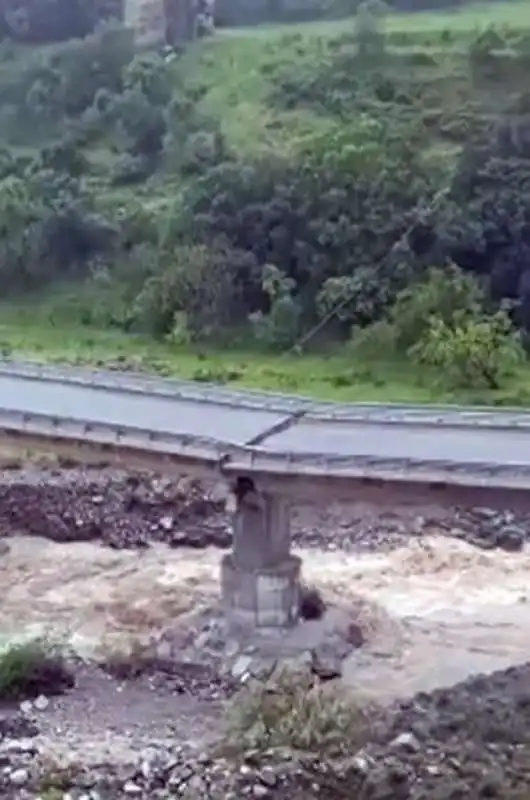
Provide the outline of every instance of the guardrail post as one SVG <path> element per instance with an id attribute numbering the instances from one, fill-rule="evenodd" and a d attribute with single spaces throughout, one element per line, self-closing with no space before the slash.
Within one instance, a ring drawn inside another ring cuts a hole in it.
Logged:
<path id="1" fill-rule="evenodd" d="M 290 509 L 288 501 L 279 495 L 258 491 L 252 480 L 239 478 L 235 487 L 234 535 L 232 552 L 222 558 L 221 575 L 223 604 L 229 620 L 237 625 L 271 628 L 284 628 L 294 625 L 298 620 L 301 560 L 290 553 L 291 538 L 290 531 Z"/>

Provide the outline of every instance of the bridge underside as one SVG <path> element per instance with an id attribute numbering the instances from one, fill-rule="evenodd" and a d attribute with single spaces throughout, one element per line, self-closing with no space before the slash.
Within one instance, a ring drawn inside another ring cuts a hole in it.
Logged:
<path id="1" fill-rule="evenodd" d="M 0 432 L 0 452 L 19 453 L 22 461 L 23 455 L 51 454 L 64 468 L 80 465 L 99 467 L 113 467 L 125 470 L 147 470 L 170 475 L 192 475 L 208 481 L 225 481 L 230 489 L 233 515 L 233 544 L 231 552 L 223 556 L 221 564 L 221 596 L 228 620 L 237 628 L 285 628 L 297 624 L 302 561 L 291 553 L 290 506 L 295 498 L 325 505 L 337 499 L 392 504 L 428 505 L 432 503 L 458 506 L 481 505 L 530 509 L 529 491 L 502 489 L 492 492 L 492 488 L 408 481 L 356 478 L 340 481 L 313 478 L 302 483 L 294 476 L 267 474 L 252 474 L 223 469 L 218 458 L 205 459 L 204 452 L 187 458 L 182 453 L 175 455 L 114 443 L 99 443 L 6 430 Z"/>
<path id="2" fill-rule="evenodd" d="M 0 451 L 12 453 L 52 455 L 65 468 L 80 465 L 104 468 L 110 466 L 126 470 L 150 470 L 168 475 L 191 475 L 212 480 L 216 478 L 227 480 L 231 491 L 233 520 L 233 550 L 221 559 L 221 597 L 228 621 L 238 628 L 283 628 L 293 626 L 298 619 L 301 560 L 290 553 L 291 542 L 290 525 L 290 499 L 279 494 L 258 490 L 253 480 L 243 477 L 232 480 L 223 477 L 216 462 L 207 462 L 127 447 L 40 436 L 4 430 L 0 432 Z"/>

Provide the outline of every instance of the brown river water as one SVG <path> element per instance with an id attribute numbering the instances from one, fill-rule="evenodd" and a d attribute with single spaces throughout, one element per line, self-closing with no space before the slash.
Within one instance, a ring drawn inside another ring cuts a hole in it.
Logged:
<path id="1" fill-rule="evenodd" d="M 301 551 L 306 579 L 320 588 L 326 597 L 352 610 L 369 632 L 367 645 L 349 658 L 344 671 L 345 679 L 382 699 L 459 681 L 471 673 L 491 671 L 530 660 L 530 551 L 516 554 L 478 550 L 457 540 L 434 536 L 411 543 L 390 553 L 357 555 L 340 552 Z M 219 550 L 172 550 L 160 545 L 141 552 L 115 551 L 90 543 L 56 544 L 43 539 L 20 536 L 9 540 L 9 551 L 0 557 L 0 631 L 5 641 L 32 634 L 45 634 L 68 641 L 81 655 L 98 655 L 148 639 L 153 632 L 171 625 L 198 607 L 215 602 L 218 590 Z"/>

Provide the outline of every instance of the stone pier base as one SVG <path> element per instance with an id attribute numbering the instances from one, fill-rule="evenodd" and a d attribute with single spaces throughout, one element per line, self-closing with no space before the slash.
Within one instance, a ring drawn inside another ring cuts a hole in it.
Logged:
<path id="1" fill-rule="evenodd" d="M 237 626 L 264 628 L 286 628 L 295 625 L 298 619 L 301 560 L 297 557 L 289 555 L 276 565 L 251 569 L 238 566 L 232 553 L 222 558 L 221 571 L 222 599 L 227 621 Z"/>

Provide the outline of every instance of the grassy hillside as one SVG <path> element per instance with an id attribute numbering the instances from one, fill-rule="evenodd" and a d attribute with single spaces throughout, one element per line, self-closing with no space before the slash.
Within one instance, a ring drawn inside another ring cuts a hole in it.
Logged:
<path id="1" fill-rule="evenodd" d="M 369 30 L 357 19 L 223 31 L 193 46 L 181 58 L 136 57 L 123 33 L 43 48 L 0 45 L 0 137 L 5 143 L 0 159 L 4 229 L 0 234 L 0 267 L 4 296 L 0 321 L 0 344 L 6 354 L 147 369 L 194 378 L 347 399 L 450 400 L 525 403 L 530 399 L 530 373 L 522 356 L 490 381 L 460 368 L 464 378 L 440 385 L 436 359 L 419 358 L 411 340 L 405 349 L 387 343 L 403 336 L 396 326 L 381 339 L 381 325 L 407 287 L 425 280 L 425 269 L 453 262 L 479 276 L 481 313 L 493 314 L 499 299 L 517 303 L 513 324 L 526 329 L 525 257 L 526 231 L 523 222 L 507 236 L 505 218 L 526 219 L 526 152 L 521 150 L 529 101 L 530 5 L 522 0 L 434 14 L 396 14 L 369 21 Z M 508 119 L 511 151 L 486 152 Z M 349 338 L 350 329 L 369 331 L 367 349 Z M 480 158 L 495 175 L 477 179 Z M 516 157 L 520 186 L 509 176 Z M 360 56 L 363 35 L 374 50 Z"/>

